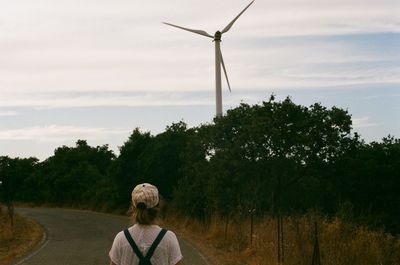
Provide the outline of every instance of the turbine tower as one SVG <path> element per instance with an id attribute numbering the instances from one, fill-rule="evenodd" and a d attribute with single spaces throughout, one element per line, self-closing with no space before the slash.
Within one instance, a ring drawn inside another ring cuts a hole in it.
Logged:
<path id="1" fill-rule="evenodd" d="M 237 19 L 241 16 L 250 5 L 255 1 L 253 0 L 221 31 L 216 31 L 214 35 L 215 36 L 211 35 L 205 31 L 201 30 L 191 29 L 164 22 L 163 23 L 167 25 L 188 31 L 208 37 L 213 39 L 215 46 L 215 75 L 216 97 L 216 116 L 221 118 L 222 114 L 222 102 L 221 79 L 221 65 L 222 65 L 229 90 L 231 91 L 226 69 L 224 63 L 221 50 L 220 45 L 222 34 L 228 32 Z"/>

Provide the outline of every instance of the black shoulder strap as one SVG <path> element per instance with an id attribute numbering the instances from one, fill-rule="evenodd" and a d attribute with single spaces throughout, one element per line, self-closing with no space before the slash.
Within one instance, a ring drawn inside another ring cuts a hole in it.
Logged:
<path id="1" fill-rule="evenodd" d="M 155 250 L 159 244 L 166 233 L 167 231 L 166 229 L 162 229 L 152 244 L 147 253 L 145 257 L 143 255 L 134 241 L 129 232 L 128 229 L 125 229 L 124 232 L 125 236 L 130 244 L 135 253 L 139 259 L 140 260 L 146 259 L 149 260 L 152 256 Z"/>
<path id="2" fill-rule="evenodd" d="M 166 229 L 162 229 L 154 241 L 147 253 L 146 256 L 146 257 L 149 261 L 155 250 L 159 244 L 166 233 L 167 231 Z"/>
<path id="3" fill-rule="evenodd" d="M 139 259 L 140 260 L 141 260 L 145 257 L 143 255 L 134 241 L 129 232 L 128 229 L 125 229 L 124 232 L 126 238 L 130 244 L 135 253 Z"/>

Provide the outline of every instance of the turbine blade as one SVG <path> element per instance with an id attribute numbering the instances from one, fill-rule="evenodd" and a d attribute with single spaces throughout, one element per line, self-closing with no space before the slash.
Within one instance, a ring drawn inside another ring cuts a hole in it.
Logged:
<path id="1" fill-rule="evenodd" d="M 251 3 L 247 5 L 233 20 L 221 31 L 222 34 L 228 31 L 229 31 L 229 30 L 235 22 L 245 11 L 255 0 L 254 0 L 250 2 Z"/>
<path id="2" fill-rule="evenodd" d="M 188 31 L 198 34 L 208 37 L 213 38 L 215 37 L 202 30 L 199 30 L 191 29 L 183 27 L 168 23 L 164 22 L 163 22 L 164 24 L 174 27 L 182 29 Z"/>
<path id="3" fill-rule="evenodd" d="M 219 53 L 220 59 L 221 64 L 224 71 L 225 76 L 230 93 L 231 91 L 230 85 L 227 73 L 224 62 L 222 54 L 221 49 L 219 49 Z"/>

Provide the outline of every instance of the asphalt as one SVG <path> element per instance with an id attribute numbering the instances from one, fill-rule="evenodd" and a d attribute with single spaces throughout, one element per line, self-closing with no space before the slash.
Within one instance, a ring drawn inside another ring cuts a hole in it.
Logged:
<path id="1" fill-rule="evenodd" d="M 129 218 L 120 216 L 86 211 L 52 208 L 17 208 L 17 213 L 34 219 L 43 226 L 45 233 L 41 242 L 34 250 L 16 261 L 11 265 L 86 265 L 109 264 L 109 259 L 108 254 L 115 236 L 118 232 L 129 226 Z M 184 258 L 183 264 L 202 265 L 210 265 L 209 260 L 203 255 L 190 243 L 177 235 Z"/>

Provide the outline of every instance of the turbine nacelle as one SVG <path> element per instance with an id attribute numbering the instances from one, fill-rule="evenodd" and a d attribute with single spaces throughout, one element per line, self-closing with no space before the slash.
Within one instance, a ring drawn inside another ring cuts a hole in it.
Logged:
<path id="1" fill-rule="evenodd" d="M 221 41 L 222 33 L 220 31 L 216 31 L 216 33 L 214 35 L 214 41 Z"/>

